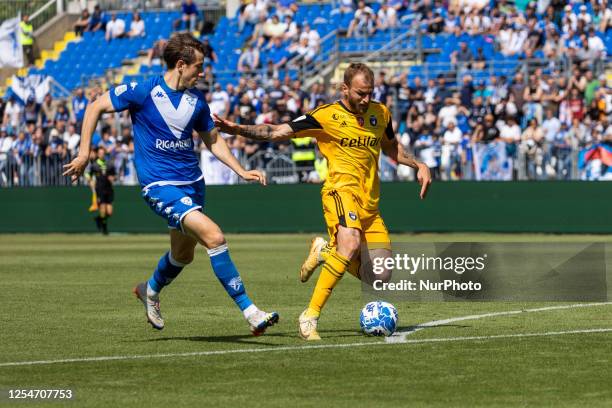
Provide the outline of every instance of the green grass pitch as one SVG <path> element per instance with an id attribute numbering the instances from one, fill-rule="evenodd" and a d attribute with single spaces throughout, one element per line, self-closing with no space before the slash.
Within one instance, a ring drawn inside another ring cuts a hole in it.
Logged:
<path id="1" fill-rule="evenodd" d="M 250 337 L 247 325 L 214 276 L 204 250 L 199 250 L 193 263 L 162 293 L 162 307 L 167 327 L 159 333 L 146 324 L 143 308 L 130 292 L 134 284 L 148 277 L 168 245 L 166 235 L 1 235 L 0 244 L 0 390 L 32 388 L 73 389 L 76 398 L 69 402 L 34 402 L 30 406 L 119 407 L 153 406 L 346 407 L 517 407 L 612 407 L 612 332 L 588 332 L 527 337 L 509 337 L 516 334 L 612 329 L 612 305 L 546 311 L 473 320 L 423 330 L 409 336 L 410 343 L 388 345 L 382 339 L 365 337 L 359 333 L 359 312 L 364 303 L 358 281 L 347 275 L 335 290 L 319 324 L 323 341 L 314 346 L 297 338 L 297 317 L 308 302 L 315 279 L 305 284 L 299 283 L 297 271 L 310 239 L 307 235 L 228 235 L 231 254 L 254 301 L 263 309 L 279 311 L 282 320 L 263 337 Z M 545 306 L 540 303 L 397 303 L 401 328 L 444 318 Z M 438 241 L 528 240 L 611 241 L 607 236 L 420 235 L 394 236 L 395 240 Z M 80 361 L 26 365 L 6 365 L 13 362 L 50 361 L 66 359 L 84 359 Z M 14 405 L 2 396 L 0 406 Z M 14 406 L 29 406 L 24 401 Z"/>

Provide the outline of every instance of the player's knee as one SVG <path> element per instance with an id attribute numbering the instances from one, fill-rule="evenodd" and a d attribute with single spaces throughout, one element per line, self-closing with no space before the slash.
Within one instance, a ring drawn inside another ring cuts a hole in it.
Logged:
<path id="1" fill-rule="evenodd" d="M 343 232 L 341 239 L 338 240 L 338 252 L 349 259 L 354 259 L 359 253 L 361 241 L 360 236 L 360 231 L 351 229 Z"/>
<path id="2" fill-rule="evenodd" d="M 178 251 L 172 252 L 172 258 L 177 262 L 184 265 L 187 265 L 193 262 L 194 257 L 194 253 L 193 248 L 192 250 L 188 250 Z"/>
<path id="3" fill-rule="evenodd" d="M 210 249 L 216 248 L 226 243 L 226 241 L 223 233 L 219 230 L 208 234 L 207 235 L 203 240 L 207 248 Z"/>

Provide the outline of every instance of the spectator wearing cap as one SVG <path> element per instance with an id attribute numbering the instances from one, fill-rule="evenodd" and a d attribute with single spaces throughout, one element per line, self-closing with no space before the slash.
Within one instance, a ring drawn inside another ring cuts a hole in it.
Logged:
<path id="1" fill-rule="evenodd" d="M 587 6 L 583 4 L 579 8 L 579 13 L 577 16 L 577 20 L 579 21 L 583 21 L 586 27 L 590 25 L 592 21 L 592 17 L 591 16 L 587 11 Z"/>
<path id="2" fill-rule="evenodd" d="M 130 29 L 128 33 L 128 37 L 132 38 L 139 37 L 145 37 L 145 23 L 138 12 L 134 12 L 133 15 L 132 20 L 130 24 Z"/>

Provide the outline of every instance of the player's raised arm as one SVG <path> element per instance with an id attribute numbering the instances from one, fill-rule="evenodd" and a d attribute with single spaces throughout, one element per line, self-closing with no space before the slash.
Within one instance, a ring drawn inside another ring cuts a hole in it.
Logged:
<path id="1" fill-rule="evenodd" d="M 387 137 L 383 137 L 381 148 L 386 155 L 399 163 L 411 167 L 417 171 L 417 180 L 421 186 L 420 198 L 424 199 L 427 193 L 429 186 L 432 181 L 431 173 L 427 165 L 417 160 L 415 156 L 405 151 L 403 147 L 394 136 L 392 128 L 387 131 Z M 389 127 L 392 125 L 389 122 Z"/>
<path id="2" fill-rule="evenodd" d="M 278 141 L 288 140 L 292 138 L 295 132 L 289 124 L 271 125 L 267 124 L 257 125 L 240 125 L 225 119 L 221 118 L 217 115 L 213 115 L 214 123 L 217 128 L 222 132 L 234 135 L 239 135 L 253 140 L 277 142 Z"/>
<path id="3" fill-rule="evenodd" d="M 90 148 L 92 136 L 95 130 L 98 121 L 102 113 L 106 113 L 115 111 L 110 97 L 109 92 L 105 92 L 92 103 L 87 106 L 83 122 L 78 156 L 68 164 L 64 166 L 64 176 L 71 176 L 71 181 L 75 183 L 84 171 L 89 161 Z"/>
<path id="4" fill-rule="evenodd" d="M 266 185 L 266 180 L 264 174 L 258 170 L 252 170 L 248 171 L 242 167 L 242 166 L 232 153 L 224 139 L 220 135 L 217 129 L 214 128 L 209 132 L 202 131 L 198 132 L 203 141 L 214 156 L 231 169 L 239 176 L 246 181 L 256 181 L 263 185 Z"/>

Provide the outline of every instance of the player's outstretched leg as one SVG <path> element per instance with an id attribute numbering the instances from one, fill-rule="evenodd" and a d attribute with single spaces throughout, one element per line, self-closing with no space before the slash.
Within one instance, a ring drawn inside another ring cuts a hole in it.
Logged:
<path id="1" fill-rule="evenodd" d="M 158 265 L 150 279 L 146 282 L 142 282 L 133 289 L 133 293 L 141 300 L 144 305 L 148 322 L 156 329 L 160 330 L 164 328 L 165 323 L 160 310 L 159 301 L 159 295 L 162 289 L 173 281 L 182 270 L 185 265 L 173 259 L 169 251 L 159 259 Z"/>
<path id="2" fill-rule="evenodd" d="M 328 246 L 327 241 L 321 237 L 316 237 L 312 239 L 310 248 L 307 256 L 300 269 L 300 278 L 301 282 L 307 282 L 317 268 L 324 263 L 331 250 Z"/>
<path id="3" fill-rule="evenodd" d="M 253 335 L 258 336 L 264 333 L 267 328 L 277 323 L 280 316 L 275 312 L 267 313 L 257 308 L 247 294 L 241 278 L 230 256 L 227 244 L 219 227 L 209 218 L 200 212 L 193 211 L 184 218 L 183 227 L 201 243 L 207 248 L 213 270 L 218 279 L 228 294 L 234 301 L 243 314 L 249 325 Z"/>
<path id="4" fill-rule="evenodd" d="M 170 234 L 171 250 L 164 254 L 160 259 L 154 272 L 148 281 L 141 283 L 134 288 L 133 292 L 144 305 L 147 319 L 150 324 L 156 329 L 160 330 L 164 328 L 165 323 L 160 310 L 159 295 L 163 288 L 171 283 L 181 272 L 186 265 L 192 262 L 194 254 L 194 249 L 197 243 L 195 239 L 185 235 L 176 230 L 171 230 Z"/>

